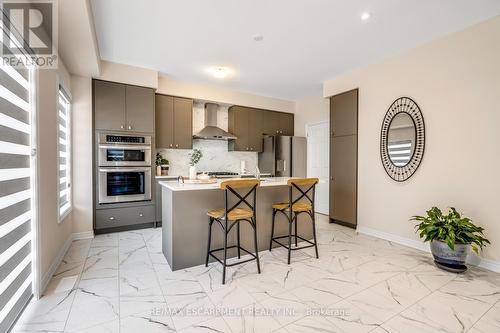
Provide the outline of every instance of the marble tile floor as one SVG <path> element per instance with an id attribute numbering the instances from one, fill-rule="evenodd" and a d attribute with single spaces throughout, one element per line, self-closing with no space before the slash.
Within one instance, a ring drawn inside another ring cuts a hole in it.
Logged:
<path id="1" fill-rule="evenodd" d="M 406 333 L 417 332 L 500 332 L 500 274 L 474 268 L 462 275 L 444 272 L 434 266 L 429 254 L 382 240 L 356 234 L 354 230 L 330 224 L 325 216 L 318 215 L 318 230 L 320 259 L 312 258 L 313 248 L 294 252 L 291 265 L 286 265 L 286 251 L 282 249 L 260 252 L 262 274 L 257 275 L 255 262 L 233 267 L 230 271 L 227 285 L 221 285 L 220 265 L 214 264 L 172 272 L 161 252 L 161 229 L 147 229 L 95 236 L 94 240 L 82 240 L 74 242 L 41 299 L 30 303 L 14 328 L 14 332 L 77 332 L 81 333 L 148 332 L 279 332 L 376 332 Z"/>

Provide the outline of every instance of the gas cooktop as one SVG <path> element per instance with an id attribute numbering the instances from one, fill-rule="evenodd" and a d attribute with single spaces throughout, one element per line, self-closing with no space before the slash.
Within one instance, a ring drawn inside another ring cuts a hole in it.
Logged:
<path id="1" fill-rule="evenodd" d="M 210 177 L 223 178 L 228 178 L 232 177 L 239 176 L 239 174 L 234 172 L 216 171 L 214 172 L 206 172 Z"/>

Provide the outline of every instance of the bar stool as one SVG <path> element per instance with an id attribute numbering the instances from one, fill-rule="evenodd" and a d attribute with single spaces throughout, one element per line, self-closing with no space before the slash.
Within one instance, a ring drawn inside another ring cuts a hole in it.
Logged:
<path id="1" fill-rule="evenodd" d="M 273 243 L 274 242 L 280 245 L 288 250 L 288 264 L 290 264 L 291 258 L 291 251 L 296 250 L 303 249 L 315 246 L 316 258 L 319 258 L 316 236 L 315 215 L 314 201 L 315 197 L 315 186 L 320 181 L 316 178 L 304 178 L 302 179 L 292 179 L 288 180 L 287 184 L 289 187 L 289 202 L 276 203 L 272 205 L 273 212 L 272 217 L 272 230 L 269 251 L 271 251 Z M 298 216 L 303 213 L 310 215 L 313 231 L 314 243 L 302 237 L 297 234 L 297 228 Z M 282 213 L 287 218 L 289 225 L 289 230 L 288 235 L 274 237 L 275 218 L 278 212 Z M 305 242 L 309 243 L 309 245 L 298 247 L 298 239 Z M 288 246 L 280 242 L 279 240 L 284 238 L 288 238 Z M 292 249 L 292 236 L 295 238 L 295 247 Z M 298 197 L 294 200 L 294 190 L 299 193 Z M 295 228 L 295 233 L 292 234 L 292 224 Z M 309 192 L 313 193 L 309 197 Z M 301 201 L 304 197 L 306 200 Z"/>
<path id="2" fill-rule="evenodd" d="M 246 179 L 242 180 L 231 180 L 225 181 L 220 184 L 220 188 L 224 191 L 224 199 L 225 203 L 224 208 L 212 210 L 206 213 L 209 217 L 209 227 L 206 260 L 205 266 L 208 266 L 210 256 L 223 265 L 222 284 L 225 284 L 226 268 L 251 261 L 256 259 L 258 272 L 261 273 L 258 252 L 257 234 L 256 225 L 256 196 L 257 188 L 260 184 L 260 181 L 256 179 Z M 240 246 L 240 222 L 247 221 L 253 229 L 254 237 L 254 246 L 255 254 L 254 254 Z M 214 222 L 218 223 L 224 233 L 224 247 L 211 250 L 211 242 L 212 226 Z M 240 260 L 242 250 L 253 258 L 230 264 L 226 264 L 227 256 L 227 250 L 233 248 L 237 248 L 237 255 Z M 228 246 L 228 234 L 236 224 L 237 240 L 236 245 Z M 229 194 L 237 198 L 237 202 L 229 208 L 228 204 Z M 216 257 L 213 253 L 219 251 L 223 251 L 223 260 Z M 250 189 L 245 195 L 241 195 L 235 190 Z M 251 204 L 247 199 L 250 195 L 252 197 Z M 241 203 L 249 208 L 240 208 Z"/>

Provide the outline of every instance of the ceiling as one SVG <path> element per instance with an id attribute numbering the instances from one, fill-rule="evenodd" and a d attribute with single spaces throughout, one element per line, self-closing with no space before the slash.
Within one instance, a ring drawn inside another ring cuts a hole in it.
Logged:
<path id="1" fill-rule="evenodd" d="M 267 0 L 145 0 L 140 1 L 124 0 L 92 0 L 97 36 L 101 57 L 105 60 L 153 69 L 179 80 L 207 83 L 247 92 L 292 100 L 321 92 L 321 83 L 340 74 L 435 39 L 500 14 L 500 1 L 496 0 Z M 205 71 L 208 66 L 228 66 L 234 71 L 233 75 L 222 80 L 214 78 Z M 366 11 L 371 12 L 371 18 L 365 22 L 360 19 L 360 14 Z M 252 37 L 260 33 L 265 38 L 258 42 Z"/>

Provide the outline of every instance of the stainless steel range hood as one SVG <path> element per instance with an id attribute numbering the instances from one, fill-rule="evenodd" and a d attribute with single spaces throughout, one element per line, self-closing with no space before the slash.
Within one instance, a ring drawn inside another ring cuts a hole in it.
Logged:
<path id="1" fill-rule="evenodd" d="M 192 137 L 196 139 L 217 140 L 233 140 L 238 138 L 230 133 L 218 127 L 217 126 L 217 112 L 220 105 L 213 103 L 205 103 L 205 117 L 204 128 Z"/>

